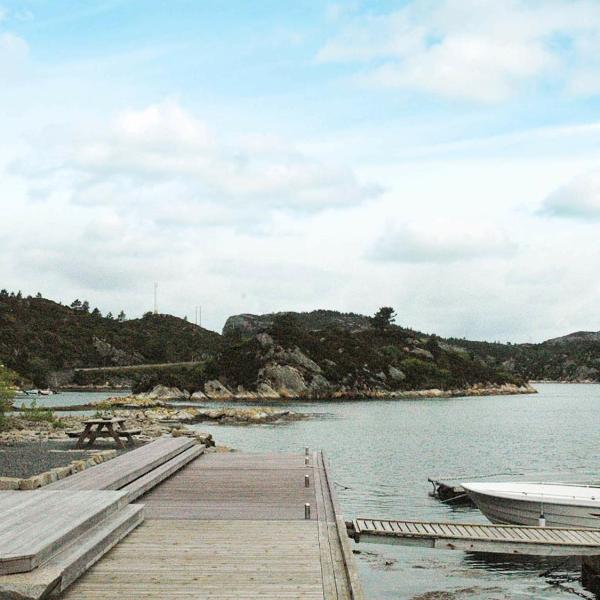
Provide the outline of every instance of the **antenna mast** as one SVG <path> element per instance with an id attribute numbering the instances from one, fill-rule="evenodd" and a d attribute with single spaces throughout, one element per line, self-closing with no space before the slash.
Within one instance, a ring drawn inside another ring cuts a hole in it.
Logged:
<path id="1" fill-rule="evenodd" d="M 158 314 L 157 302 L 157 298 L 158 282 L 155 282 L 154 285 L 154 311 L 153 311 L 155 315 Z"/>

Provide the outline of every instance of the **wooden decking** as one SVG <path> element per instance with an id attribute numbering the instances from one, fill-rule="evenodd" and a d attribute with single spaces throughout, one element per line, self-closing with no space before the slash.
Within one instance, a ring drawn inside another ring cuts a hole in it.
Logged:
<path id="1" fill-rule="evenodd" d="M 306 467 L 304 455 L 217 453 L 202 455 L 138 500 L 145 505 L 145 522 L 107 554 L 63 595 L 63 600 L 99 600 L 119 598 L 178 599 L 276 599 L 363 600 L 344 524 L 339 513 L 325 463 L 320 453 L 312 454 Z M 310 504 L 310 519 L 305 518 L 305 504 Z M 305 487 L 305 475 L 309 475 L 309 487 Z"/>
<path id="2" fill-rule="evenodd" d="M 505 553 L 549 556 L 554 555 L 574 556 L 593 555 L 600 555 L 600 530 L 588 529 L 547 528 L 503 525 L 494 525 L 436 522 L 357 519 L 348 525 L 349 534 L 357 541 L 369 541 L 379 543 L 396 543 L 406 545 L 415 545 L 435 548 L 496 553 Z"/>
<path id="3" fill-rule="evenodd" d="M 143 521 L 143 505 L 128 504 L 203 453 L 205 447 L 183 438 L 161 438 L 136 450 L 56 482 L 39 490 L 0 492 L 0 599 L 40 600 L 65 589 L 102 556 Z"/>
<path id="4" fill-rule="evenodd" d="M 193 441 L 184 437 L 177 438 L 165 437 L 124 454 L 90 469 L 85 470 L 46 486 L 45 490 L 115 490 L 120 489 L 182 453 L 194 445 Z"/>
<path id="5" fill-rule="evenodd" d="M 0 492 L 0 576 L 31 571 L 48 560 L 58 549 L 67 544 L 114 512 L 118 511 L 127 504 L 125 492 L 87 491 L 71 492 L 37 490 L 33 491 L 10 491 Z"/>

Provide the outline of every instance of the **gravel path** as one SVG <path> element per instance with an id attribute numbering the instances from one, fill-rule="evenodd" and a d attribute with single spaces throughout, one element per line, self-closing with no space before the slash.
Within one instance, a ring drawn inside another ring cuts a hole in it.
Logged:
<path id="1" fill-rule="evenodd" d="M 54 442 L 50 441 L 43 443 L 25 443 L 13 446 L 0 447 L 0 476 L 9 477 L 26 478 L 46 471 L 52 468 L 65 466 L 75 460 L 88 458 L 93 452 L 102 449 L 99 445 L 91 451 L 81 450 L 73 450 L 74 442 Z"/>

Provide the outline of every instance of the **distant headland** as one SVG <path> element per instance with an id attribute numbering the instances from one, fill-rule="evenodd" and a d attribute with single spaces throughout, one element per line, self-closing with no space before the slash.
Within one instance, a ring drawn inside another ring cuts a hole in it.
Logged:
<path id="1" fill-rule="evenodd" d="M 531 380 L 586 382 L 600 381 L 600 333 L 581 332 L 535 344 L 506 344 L 443 338 L 396 325 L 393 308 L 383 307 L 373 316 L 324 310 L 301 313 L 286 312 L 261 315 L 242 314 L 229 317 L 221 335 L 174 316 L 148 313 L 139 319 L 105 316 L 85 302 L 76 301 L 69 307 L 41 297 L 29 297 L 0 291 L 0 362 L 17 373 L 20 386 L 90 389 L 132 388 L 136 392 L 149 392 L 158 385 L 174 388 L 194 398 L 275 400 L 283 398 L 328 399 L 439 397 L 494 394 L 532 393 Z"/>

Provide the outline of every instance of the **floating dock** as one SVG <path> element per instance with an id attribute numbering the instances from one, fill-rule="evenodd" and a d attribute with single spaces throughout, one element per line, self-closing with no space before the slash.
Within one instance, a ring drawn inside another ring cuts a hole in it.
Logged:
<path id="1" fill-rule="evenodd" d="M 578 529 L 534 527 L 507 525 L 470 524 L 455 522 L 434 522 L 364 519 L 357 519 L 347 524 L 348 534 L 357 541 L 368 541 L 378 543 L 392 543 L 433 548 L 479 552 L 553 556 L 569 556 L 600 555 L 600 529 Z"/>

